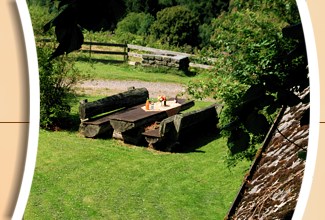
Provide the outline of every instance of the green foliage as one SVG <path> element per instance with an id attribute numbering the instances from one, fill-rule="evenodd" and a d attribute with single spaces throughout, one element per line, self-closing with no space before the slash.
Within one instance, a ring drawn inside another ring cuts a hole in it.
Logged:
<path id="1" fill-rule="evenodd" d="M 223 11 L 227 11 L 228 9 L 229 4 L 230 0 L 191 0 L 193 1 L 185 0 L 177 0 L 178 4 L 187 6 L 190 10 L 198 16 L 201 25 L 202 24 L 209 24 L 211 20 L 217 17 Z"/>
<path id="2" fill-rule="evenodd" d="M 159 3 L 158 0 L 124 0 L 126 7 L 127 13 L 134 12 L 139 13 L 143 12 L 146 13 L 150 13 L 151 15 L 155 15 L 161 8 Z"/>
<path id="3" fill-rule="evenodd" d="M 259 11 L 267 14 L 271 13 L 274 14 L 282 20 L 290 24 L 300 23 L 300 18 L 298 8 L 296 2 L 296 0 L 274 0 L 276 1 L 262 0 L 259 1 L 255 0 L 233 0 L 231 4 L 230 5 L 230 9 L 236 11 L 246 9 L 248 8 L 255 11 Z"/>
<path id="4" fill-rule="evenodd" d="M 128 32 L 133 34 L 142 35 L 146 35 L 148 32 L 149 28 L 153 22 L 154 21 L 154 17 L 152 15 L 143 13 L 134 13 L 132 12 L 127 15 L 124 19 L 117 24 L 116 34 L 117 33 L 126 33 Z"/>
<path id="5" fill-rule="evenodd" d="M 149 14 L 143 13 L 137 13 L 131 12 L 122 20 L 118 23 L 115 32 L 117 36 L 120 40 L 122 42 L 130 42 L 134 43 L 134 41 L 139 37 L 137 36 L 142 36 L 142 38 L 148 35 L 150 26 L 154 21 L 155 20 L 153 16 Z"/>
<path id="6" fill-rule="evenodd" d="M 97 31 L 95 32 L 91 31 L 83 30 L 83 36 L 84 34 L 85 41 L 98 42 L 108 43 L 106 42 L 115 43 L 119 43 L 114 41 L 113 40 L 113 36 L 112 32 L 108 31 Z"/>
<path id="7" fill-rule="evenodd" d="M 75 84 L 79 76 L 77 71 L 74 66 L 74 62 L 66 57 L 62 57 L 51 60 L 49 60 L 51 53 L 51 49 L 44 46 L 42 47 L 38 47 L 38 61 L 39 67 L 40 89 L 40 126 L 43 128 L 52 129 L 58 126 L 60 127 L 64 125 L 63 123 L 68 116 L 70 111 L 69 100 L 69 95 L 71 91 L 71 86 Z"/>
<path id="8" fill-rule="evenodd" d="M 220 125 L 224 130 L 223 134 L 228 135 L 228 146 L 231 154 L 234 155 L 243 152 L 253 152 L 255 144 L 263 139 L 269 129 L 271 122 L 269 116 L 275 113 L 278 108 L 284 105 L 293 106 L 302 101 L 295 95 L 294 91 L 300 91 L 308 86 L 308 75 L 303 36 L 299 26 L 295 27 L 298 36 L 290 37 L 290 30 L 282 29 L 288 25 L 287 20 L 279 15 L 275 7 L 265 13 L 267 9 L 266 5 L 279 6 L 274 3 L 261 2 L 252 10 L 243 6 L 235 8 L 229 13 L 224 13 L 212 22 L 213 33 L 210 39 L 210 47 L 203 50 L 203 55 L 215 57 L 215 70 L 210 73 L 210 80 L 202 82 L 194 82 L 189 85 L 189 92 L 195 96 L 211 95 L 218 100 L 223 102 L 224 107 L 220 117 Z M 234 4 L 246 4 L 236 0 Z M 250 157 L 251 153 L 245 153 L 242 155 Z M 283 34 L 288 35 L 284 39 Z M 295 53 L 288 53 L 295 50 Z"/>
<path id="9" fill-rule="evenodd" d="M 49 4 L 51 0 L 27 0 L 27 4 L 30 5 L 35 5 L 44 6 L 49 5 Z"/>
<path id="10" fill-rule="evenodd" d="M 33 26 L 34 35 L 37 36 L 47 36 L 45 37 L 53 36 L 54 34 L 53 30 L 45 34 L 43 28 L 44 24 L 50 20 L 55 16 L 53 13 L 49 13 L 48 8 L 37 4 L 31 4 L 28 6 L 31 19 Z"/>
<path id="11" fill-rule="evenodd" d="M 223 11 L 227 11 L 229 4 L 229 0 L 191 0 L 193 1 L 185 0 L 159 0 L 159 3 L 163 9 L 165 7 L 170 7 L 180 5 L 188 7 L 193 13 L 197 15 L 200 22 L 200 24 L 206 23 L 206 24 L 210 22 L 213 18 L 215 18 Z"/>
<path id="12" fill-rule="evenodd" d="M 199 33 L 198 37 L 200 42 L 200 47 L 203 48 L 209 47 L 210 43 L 210 39 L 212 34 L 213 34 L 214 30 L 211 24 L 212 23 L 204 23 L 204 24 L 199 26 Z"/>
<path id="13" fill-rule="evenodd" d="M 233 73 L 231 75 L 242 83 L 249 85 L 255 82 L 256 78 L 270 70 L 279 72 L 280 67 L 275 65 L 276 60 L 283 52 L 283 42 L 281 34 L 281 31 L 287 24 L 271 14 L 267 14 L 257 11 L 252 11 L 248 9 L 236 12 L 237 13 L 224 14 L 213 21 L 212 25 L 214 30 L 215 30 L 211 38 L 211 42 L 213 49 L 228 55 L 227 59 L 231 59 L 231 64 L 227 69 Z M 224 66 L 223 62 L 216 65 Z"/>
<path id="14" fill-rule="evenodd" d="M 193 1 L 183 0 L 125 0 L 121 1 L 105 0 L 94 0 L 90 2 L 81 0 L 38 0 L 46 3 L 49 11 L 54 12 L 55 16 L 45 20 L 48 22 L 38 22 L 38 24 L 44 25 L 44 31 L 51 31 L 50 34 L 55 35 L 59 43 L 52 57 L 59 56 L 79 49 L 83 43 L 85 30 L 89 31 L 100 32 L 105 31 L 116 32 L 119 41 L 145 45 L 151 44 L 160 46 L 185 47 L 180 49 L 189 52 L 193 52 L 193 48 L 199 46 L 205 46 L 211 32 L 207 27 L 212 19 L 228 8 L 229 1 L 225 0 L 206 0 L 202 1 L 198 0 Z M 148 35 L 148 29 L 153 21 L 153 16 L 156 16 L 157 20 L 154 26 L 151 30 L 151 35 Z M 200 25 L 203 33 L 199 35 L 199 29 Z M 120 27 L 117 28 L 117 24 L 120 20 Z M 30 0 L 30 2 L 39 2 L 36 0 Z M 55 27 L 55 34 L 53 31 L 52 27 Z M 203 44 L 199 45 L 202 40 Z M 126 18 L 121 21 L 124 16 Z"/>
<path id="15" fill-rule="evenodd" d="M 180 46 L 185 44 L 192 45 L 197 45 L 198 41 L 197 42 L 198 30 L 198 20 L 196 15 L 190 10 L 185 6 L 175 6 L 166 8 L 158 12 L 156 21 L 152 24 L 151 29 L 151 33 L 155 38 L 160 40 L 162 43 L 167 44 Z"/>

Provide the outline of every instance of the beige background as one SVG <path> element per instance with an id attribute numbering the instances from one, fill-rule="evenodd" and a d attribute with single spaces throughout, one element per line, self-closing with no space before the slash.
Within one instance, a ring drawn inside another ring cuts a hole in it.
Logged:
<path id="1" fill-rule="evenodd" d="M 324 172 L 325 164 L 325 115 L 324 111 L 325 105 L 325 96 L 324 92 L 325 82 L 324 72 L 325 68 L 325 41 L 324 43 L 325 35 L 325 28 L 324 23 L 325 15 L 323 10 L 325 5 L 324 1 L 318 0 L 308 0 L 307 2 L 313 26 L 316 42 L 318 61 L 319 68 L 320 88 L 320 124 L 319 137 L 318 150 L 316 162 L 316 166 L 311 190 L 303 218 L 304 219 L 325 219 L 324 213 L 325 183 L 325 170 Z"/>
<path id="2" fill-rule="evenodd" d="M 26 153 L 27 137 L 29 124 L 28 120 L 29 115 L 28 110 L 28 77 L 26 56 L 20 21 L 16 4 L 14 0 L 1 0 L 0 4 L 0 92 L 0 173 L 1 177 L 0 182 L 0 219 L 10 219 L 13 213 L 18 196 Z"/>
<path id="3" fill-rule="evenodd" d="M 17 199 L 25 157 L 28 131 L 28 108 L 28 76 L 24 45 L 20 23 L 17 8 L 14 0 L 0 0 L 0 97 L 0 132 L 1 136 L 0 153 L 0 219 L 10 219 Z M 323 170 L 325 166 L 325 134 L 325 116 L 324 112 L 325 104 L 325 95 L 322 95 L 324 90 L 325 82 L 325 77 L 320 74 L 321 103 L 320 130 L 320 135 L 318 155 L 316 162 L 316 167 L 312 188 L 303 219 L 325 219 L 322 215 L 324 206 L 323 198 L 325 198 L 325 171 Z M 324 72 L 325 66 L 325 62 L 320 62 L 325 60 L 325 28 L 323 22 L 325 17 L 323 0 L 308 0 L 307 2 L 313 25 L 318 55 L 320 73 Z"/>

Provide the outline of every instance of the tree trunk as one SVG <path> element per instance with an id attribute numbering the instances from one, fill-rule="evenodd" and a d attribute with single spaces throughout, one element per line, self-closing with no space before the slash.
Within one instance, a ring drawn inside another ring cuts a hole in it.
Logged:
<path id="1" fill-rule="evenodd" d="M 79 133 L 88 138 L 94 138 L 99 137 L 108 138 L 112 137 L 113 130 L 108 120 L 106 123 L 100 124 L 91 124 L 81 123 L 79 127 Z"/>
<path id="2" fill-rule="evenodd" d="M 137 88 L 139 89 L 134 89 L 121 93 L 104 98 L 93 102 L 87 102 L 87 100 L 84 100 L 80 102 L 79 109 L 79 115 L 81 120 L 85 120 L 97 115 L 115 110 L 122 108 L 126 108 L 141 104 L 141 103 L 145 103 L 147 99 L 149 96 L 148 90 L 145 88 Z"/>

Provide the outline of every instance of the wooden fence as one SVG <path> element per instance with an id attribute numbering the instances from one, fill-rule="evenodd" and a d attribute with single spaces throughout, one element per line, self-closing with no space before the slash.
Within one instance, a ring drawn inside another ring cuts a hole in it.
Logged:
<path id="1" fill-rule="evenodd" d="M 194 55 L 190 54 L 172 51 L 153 48 L 136 45 L 131 44 L 111 43 L 85 41 L 79 51 L 89 54 L 89 58 L 95 60 L 99 58 L 92 57 L 92 54 L 113 55 L 118 55 L 123 56 L 123 61 L 126 62 L 129 60 L 129 57 L 134 57 L 142 59 L 143 57 L 143 52 L 146 53 L 172 57 L 181 56 L 191 57 Z M 199 68 L 206 69 L 210 69 L 213 67 L 209 65 L 198 64 L 194 63 L 189 63 L 189 66 Z M 54 40 L 48 39 L 42 39 L 38 41 L 45 42 L 51 42 Z M 99 60 L 109 60 L 108 56 Z M 121 48 L 116 50 L 111 48 Z M 135 52 L 131 52 L 132 49 Z"/>
<path id="2" fill-rule="evenodd" d="M 91 58 L 92 54 L 96 54 L 113 55 L 119 55 L 123 56 L 123 60 L 126 61 L 128 60 L 128 51 L 129 53 L 128 45 L 126 44 L 109 43 L 97 42 L 85 41 L 79 51 L 86 53 L 89 53 L 89 57 Z M 51 39 L 45 38 L 38 40 L 41 42 L 53 42 L 53 40 Z M 114 50 L 110 50 L 110 47 L 120 48 L 122 49 L 118 51 Z"/>
<path id="3" fill-rule="evenodd" d="M 94 42 L 87 42 L 87 41 L 83 43 L 83 45 L 87 45 L 89 46 L 89 50 L 84 47 L 80 50 L 83 52 L 88 52 L 91 58 L 92 53 L 93 54 L 98 54 L 115 55 L 119 55 L 123 56 L 124 61 L 127 61 L 128 59 L 128 51 L 129 53 L 128 45 L 126 44 L 107 43 Z M 107 51 L 107 47 L 113 47 L 122 48 L 122 51 L 108 50 Z M 95 46 L 96 47 L 100 46 L 106 48 L 104 49 L 92 48 Z"/>

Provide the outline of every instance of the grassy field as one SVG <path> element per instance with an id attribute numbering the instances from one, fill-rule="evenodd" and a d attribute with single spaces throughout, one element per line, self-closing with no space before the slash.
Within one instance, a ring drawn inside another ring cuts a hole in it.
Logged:
<path id="1" fill-rule="evenodd" d="M 90 101 L 100 98 L 100 96 L 76 96 L 72 104 L 71 118 L 75 125 L 68 130 L 54 132 L 42 130 L 40 132 L 37 162 L 31 192 L 24 216 L 24 220 L 45 219 L 176 219 L 223 219 L 230 207 L 239 189 L 242 180 L 250 165 L 249 161 L 242 161 L 236 167 L 229 169 L 225 161 L 227 153 L 226 140 L 215 134 L 207 134 L 191 141 L 190 151 L 185 153 L 172 153 L 160 152 L 141 147 L 127 145 L 120 141 L 112 139 L 86 139 L 78 134 L 77 129 L 79 121 L 77 112 L 79 100 L 86 98 Z M 152 69 L 146 70 L 125 65 L 117 65 L 97 63 L 90 65 L 85 62 L 77 62 L 78 67 L 85 73 L 92 74 L 91 78 L 106 79 L 132 80 L 163 81 L 185 83 L 191 78 L 180 74 L 175 74 Z M 197 101 L 193 109 L 203 107 L 211 103 Z"/>
<path id="2" fill-rule="evenodd" d="M 120 80 L 137 80 L 151 82 L 169 82 L 183 84 L 187 84 L 190 80 L 195 79 L 200 79 L 206 77 L 203 70 L 191 70 L 190 72 L 186 73 L 177 70 L 164 68 L 152 68 L 146 67 L 131 66 L 127 64 L 108 64 L 99 62 L 95 62 L 91 65 L 89 62 L 77 61 L 76 66 L 83 74 L 87 75 L 92 79 L 97 79 Z"/>
<path id="3" fill-rule="evenodd" d="M 75 132 L 52 132 L 41 130 L 40 136 L 37 163 L 31 192 L 24 219 L 222 219 L 228 210 L 238 190 L 245 172 L 249 166 L 248 162 L 241 162 L 236 168 L 228 169 L 225 162 L 226 150 L 225 139 L 218 138 L 190 153 L 163 153 L 150 150 L 143 147 L 137 147 L 126 145 L 119 141 L 113 140 L 86 139 L 80 136 Z"/>

